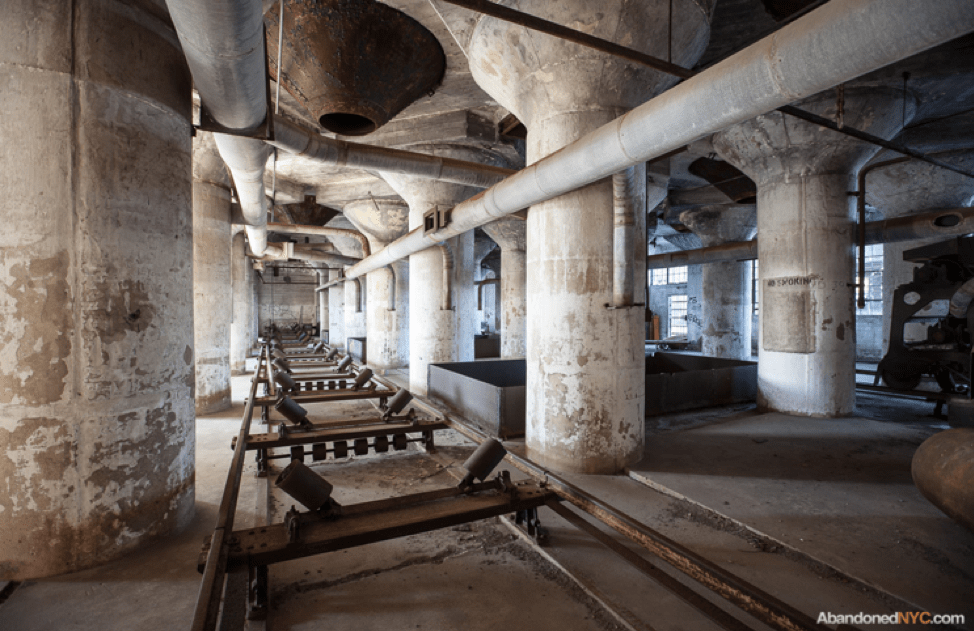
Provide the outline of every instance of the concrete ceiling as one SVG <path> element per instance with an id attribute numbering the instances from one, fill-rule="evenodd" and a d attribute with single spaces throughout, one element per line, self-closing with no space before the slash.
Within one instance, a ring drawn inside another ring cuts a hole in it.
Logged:
<path id="1" fill-rule="evenodd" d="M 468 67 L 466 56 L 436 11 L 450 11 L 450 6 L 436 0 L 389 0 L 385 3 L 416 19 L 436 36 L 446 55 L 447 67 L 443 81 L 432 95 L 420 98 L 373 134 L 348 140 L 378 145 L 403 147 L 418 142 L 465 140 L 472 143 L 499 145 L 498 123 L 509 114 L 475 84 Z M 856 81 L 902 87 L 904 71 L 911 73 L 906 87 L 918 98 L 918 114 L 907 131 L 921 127 L 927 121 L 954 116 L 970 108 L 974 90 L 974 37 L 966 37 Z M 395 197 L 394 191 L 374 173 L 320 165 L 280 151 L 277 158 L 276 175 L 279 204 L 301 202 L 305 194 L 316 194 L 318 203 L 341 209 L 348 202 L 369 197 Z M 710 43 L 697 68 L 704 68 L 756 41 L 781 26 L 782 15 L 816 3 L 811 0 L 716 0 Z M 669 180 L 673 204 L 682 208 L 696 204 L 729 202 L 725 195 L 687 170 L 698 156 L 684 154 L 670 159 Z M 281 115 L 321 131 L 319 126 L 285 89 L 280 94 Z M 504 139 L 503 150 L 516 158 L 519 141 Z M 269 163 L 265 184 L 271 187 L 273 158 Z M 341 214 L 328 225 L 341 223 Z M 272 99 L 277 85 L 271 84 Z"/>

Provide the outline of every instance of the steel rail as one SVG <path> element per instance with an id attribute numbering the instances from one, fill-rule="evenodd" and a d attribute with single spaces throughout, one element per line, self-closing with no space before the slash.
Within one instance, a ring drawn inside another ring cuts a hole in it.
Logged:
<path id="1" fill-rule="evenodd" d="M 250 429 L 262 363 L 259 359 L 243 415 L 241 427 L 237 437 L 225 487 L 210 545 L 201 583 L 192 625 L 192 631 L 213 631 L 216 627 L 222 596 L 224 591 L 227 565 L 229 554 L 229 541 L 232 531 L 246 453 L 246 444 Z M 265 346 L 261 353 L 268 361 L 264 365 L 270 367 L 268 346 Z"/>
<path id="2" fill-rule="evenodd" d="M 532 477 L 544 479 L 550 488 L 560 497 L 614 529 L 675 568 L 770 627 L 782 631 L 813 631 L 820 628 L 813 618 L 708 560 L 607 503 L 522 456 L 509 452 L 505 458 L 517 468 Z M 457 431 L 478 444 L 487 438 L 485 434 L 445 414 L 427 401 L 417 396 L 412 403 L 448 423 Z"/>

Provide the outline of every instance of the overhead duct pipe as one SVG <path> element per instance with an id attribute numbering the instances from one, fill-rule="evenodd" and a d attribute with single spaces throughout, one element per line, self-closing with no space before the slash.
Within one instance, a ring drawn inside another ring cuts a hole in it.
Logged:
<path id="1" fill-rule="evenodd" d="M 329 138 L 308 130 L 292 122 L 278 118 L 274 122 L 275 139 L 267 141 L 272 146 L 323 164 L 407 175 L 429 179 L 486 188 L 498 183 L 516 171 L 505 168 L 408 151 L 350 142 Z"/>
<path id="2" fill-rule="evenodd" d="M 203 106 L 215 122 L 230 132 L 238 132 L 243 135 L 215 134 L 218 150 L 230 169 L 239 200 L 251 249 L 259 256 L 267 250 L 267 199 L 263 182 L 263 175 L 270 150 L 263 140 L 243 136 L 258 130 L 268 116 L 262 8 L 262 0 L 167 0 L 168 7 Z M 274 146 L 322 163 L 406 174 L 485 188 L 500 181 L 512 172 L 506 169 L 404 151 L 328 139 L 282 119 L 273 119 L 274 140 L 269 142 Z"/>
<path id="3" fill-rule="evenodd" d="M 267 115 L 265 61 L 261 0 L 167 0 L 170 14 L 200 97 L 202 106 L 215 122 L 229 131 L 247 134 L 254 132 L 265 122 Z M 230 169 L 243 214 L 247 222 L 246 230 L 251 249 L 259 256 L 267 249 L 266 232 L 267 205 L 263 183 L 263 170 L 270 150 L 261 140 L 234 135 L 214 134 L 218 150 Z"/>
<path id="4" fill-rule="evenodd" d="M 371 253 L 370 245 L 366 236 L 359 231 L 341 228 L 336 228 L 324 226 L 303 225 L 291 224 L 267 223 L 268 230 L 280 233 L 310 235 L 330 237 L 334 236 L 351 238 L 357 240 L 361 247 L 364 256 L 368 257 Z"/>
<path id="5" fill-rule="evenodd" d="M 357 277 L 514 212 L 538 204 L 674 150 L 728 126 L 742 122 L 890 64 L 974 30 L 974 4 L 968 0 L 928 0 L 920 9 L 913 0 L 833 0 L 763 39 L 459 205 L 452 210 L 450 225 L 428 235 L 418 228 L 346 271 L 349 277 Z"/>
<path id="6" fill-rule="evenodd" d="M 261 261 L 285 261 L 290 259 L 303 261 L 324 263 L 331 267 L 340 267 L 352 265 L 362 260 L 358 258 L 344 256 L 337 253 L 317 251 L 313 248 L 320 247 L 325 244 L 296 244 L 289 242 L 271 245 L 262 256 L 248 251 L 246 256 Z"/>
<path id="7" fill-rule="evenodd" d="M 865 223 L 865 241 L 867 245 L 918 240 L 939 237 L 948 237 L 974 233 L 974 208 L 959 208 L 898 217 L 891 219 Z M 753 260 L 757 258 L 757 239 L 746 242 L 734 242 L 710 247 L 652 255 L 647 257 L 647 269 L 654 269 L 721 262 Z"/>

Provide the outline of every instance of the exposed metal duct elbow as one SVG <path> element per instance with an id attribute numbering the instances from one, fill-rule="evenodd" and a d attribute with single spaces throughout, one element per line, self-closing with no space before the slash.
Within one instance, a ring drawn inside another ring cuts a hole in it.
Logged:
<path id="1" fill-rule="evenodd" d="M 397 289 L 396 287 L 397 279 L 393 265 L 390 265 L 385 268 L 389 271 L 390 279 L 389 304 L 387 310 L 390 311 L 396 311 L 396 293 Z"/>
<path id="2" fill-rule="evenodd" d="M 454 259 L 452 251 L 449 245 L 445 243 L 437 244 L 442 256 L 443 266 L 442 275 L 443 292 L 441 304 L 441 310 L 448 311 L 453 310 L 452 303 L 452 284 L 454 264 Z"/>
<path id="3" fill-rule="evenodd" d="M 509 169 L 408 151 L 350 142 L 325 137 L 289 121 L 278 118 L 274 122 L 274 140 L 267 142 L 273 146 L 323 164 L 409 175 L 422 178 L 461 184 L 482 188 L 493 186 L 516 171 Z"/>
<path id="4" fill-rule="evenodd" d="M 222 157 L 230 169 L 239 200 L 251 249 L 259 256 L 267 251 L 267 218 L 268 205 L 263 180 L 265 165 L 271 149 L 260 140 L 222 134 L 215 134 L 216 143 Z"/>
<path id="5" fill-rule="evenodd" d="M 203 106 L 214 120 L 226 129 L 246 133 L 256 130 L 267 117 L 265 61 L 262 8 L 261 0 L 167 0 L 168 7 Z M 266 252 L 266 218 L 267 206 L 262 177 L 269 150 L 261 140 L 216 133 L 216 141 L 221 155 L 230 168 L 240 201 L 241 209 L 248 224 L 246 228 L 251 249 L 259 256 Z"/>
<path id="6" fill-rule="evenodd" d="M 629 260 L 634 249 L 635 235 L 635 211 L 632 195 L 634 185 L 635 169 L 631 167 L 612 175 L 613 189 L 613 222 L 614 226 L 613 245 L 613 306 L 618 307 L 632 306 L 634 301 L 634 269 Z"/>

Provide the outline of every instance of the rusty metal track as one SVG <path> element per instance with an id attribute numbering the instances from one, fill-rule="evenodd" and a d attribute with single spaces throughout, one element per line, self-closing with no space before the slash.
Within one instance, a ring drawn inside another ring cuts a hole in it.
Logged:
<path id="1" fill-rule="evenodd" d="M 820 628 L 814 619 L 777 598 L 715 564 L 607 503 L 548 471 L 528 459 L 509 452 L 506 459 L 520 470 L 537 479 L 544 479 L 549 487 L 561 498 L 614 529 L 681 572 L 770 627 L 782 631 L 812 631 Z M 454 429 L 478 444 L 487 437 L 478 430 L 447 416 L 422 398 L 416 396 L 414 403 L 451 424 Z"/>

